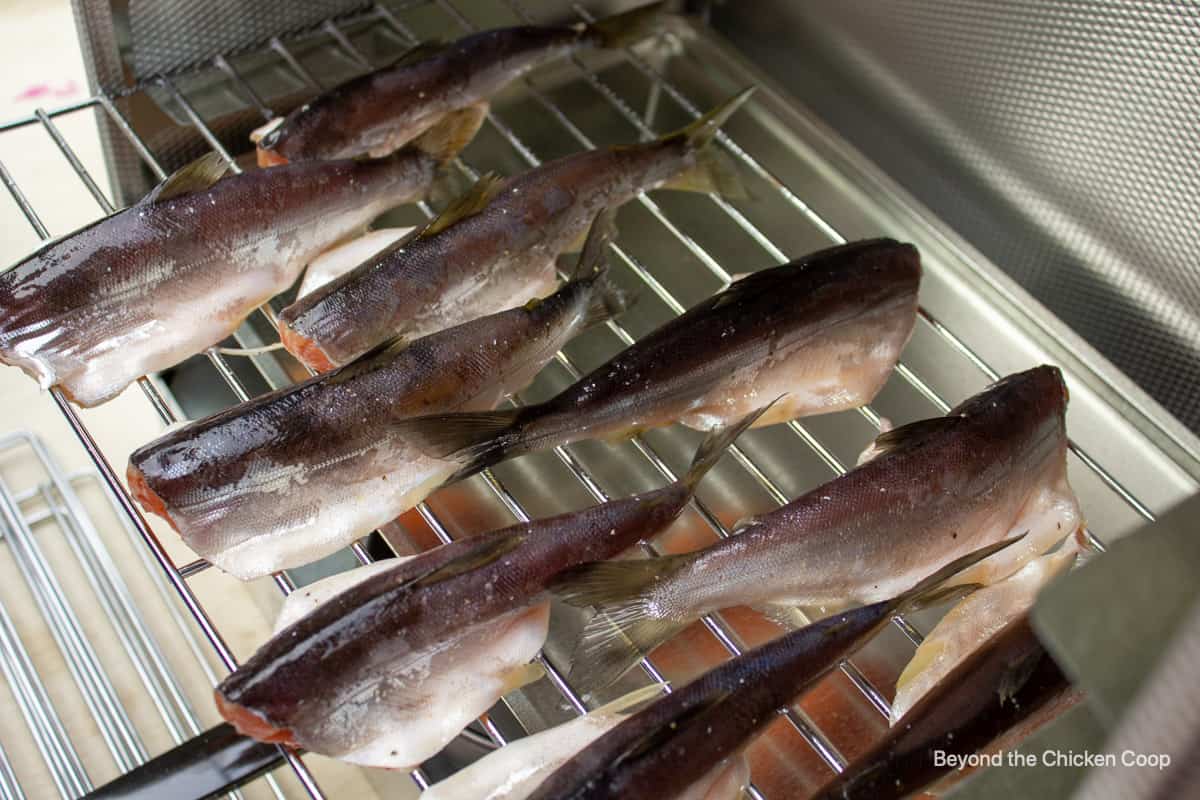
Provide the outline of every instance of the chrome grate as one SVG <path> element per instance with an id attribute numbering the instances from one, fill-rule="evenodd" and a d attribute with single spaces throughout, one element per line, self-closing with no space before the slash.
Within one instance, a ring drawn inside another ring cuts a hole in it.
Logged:
<path id="1" fill-rule="evenodd" d="M 532 75 L 495 103 L 482 136 L 490 142 L 472 146 L 456 166 L 468 178 L 480 174 L 477 155 L 526 169 L 548 158 L 522 129 L 530 124 L 530 115 L 509 114 L 512 104 L 538 113 L 537 123 L 562 128 L 555 149 L 577 150 L 609 143 L 588 135 L 569 93 L 584 87 L 603 100 L 602 111 L 642 137 L 654 137 L 656 118 L 695 117 L 702 109 L 678 83 L 685 70 L 718 97 L 736 87 L 738 63 L 728 60 L 700 64 L 698 59 L 723 57 L 702 32 L 682 22 L 656 42 L 599 66 L 579 56 L 555 70 L 553 86 Z M 451 0 L 410 1 L 375 5 L 363 14 L 334 20 L 298 40 L 273 39 L 266 53 L 311 92 L 326 88 L 304 61 L 316 42 L 364 69 L 372 62 L 353 40 L 366 29 L 392 43 L 397 53 L 434 31 L 452 39 L 477 27 Z M 930 304 L 924 290 L 917 334 L 890 384 L 901 384 L 906 401 L 895 403 L 900 413 L 914 418 L 944 412 L 966 389 L 951 394 L 937 386 L 976 387 L 999 373 L 941 314 L 945 299 L 939 288 Z M 754 436 L 754 446 L 737 446 L 729 452 L 741 473 L 741 485 L 751 485 L 772 504 L 783 504 L 797 493 L 796 481 L 770 456 L 776 447 L 815 457 L 827 475 L 845 473 L 847 459 L 884 421 L 879 407 L 867 407 L 838 417 L 858 418 L 856 423 L 793 422 Z M 1086 450 L 1073 442 L 1071 452 L 1090 479 L 1080 492 L 1086 509 L 1120 509 L 1110 530 L 1106 513 L 1093 540 L 1122 533 L 1132 520 L 1150 520 L 1171 499 L 1196 489 L 1192 461 L 1176 464 L 1162 452 L 1149 459 L 1165 477 L 1153 501 L 1146 501 L 1092 454 L 1092 436 Z M 192 591 L 187 579 L 209 567 L 203 560 L 177 566 L 162 548 L 78 414 L 58 392 L 52 397 L 84 445 L 119 506 L 225 666 L 232 670 L 237 664 L 218 627 Z M 840 224 L 790 187 L 796 181 L 754 154 L 755 147 L 722 133 L 719 141 L 755 180 L 757 206 L 769 206 L 784 225 L 802 224 L 827 245 L 860 236 L 863 225 L 878 232 L 877 223 Z M 159 180 L 168 172 L 112 94 L 99 96 L 0 125 L 0 133 L 29 125 L 42 127 L 105 215 L 114 207 L 57 127 L 55 118 L 92 108 L 117 130 Z M 705 293 L 727 285 L 738 270 L 694 225 L 690 210 L 644 195 L 635 201 L 654 229 L 652 234 L 703 267 Z M 569 482 L 592 503 L 609 499 L 607 467 L 597 461 L 595 444 L 580 444 L 535 459 L 535 480 Z M 740 204 L 711 195 L 700 201 L 756 250 L 746 263 L 778 263 L 799 252 Z M 138 91 L 170 115 L 185 118 L 208 145 L 237 167 L 228 142 L 212 127 L 179 75 L 161 76 Z M 617 242 L 611 248 L 624 273 L 669 314 L 680 314 L 689 302 L 663 264 L 636 255 L 633 245 Z M 507 465 L 471 480 L 516 521 L 540 514 L 540 498 L 528 496 L 529 476 Z M 218 56 L 205 68 L 227 79 L 227 90 L 263 119 L 275 116 L 254 80 L 232 57 Z M 644 434 L 631 441 L 636 460 L 624 459 L 617 468 L 648 469 L 662 480 L 674 480 L 672 444 Z M 781 712 L 830 770 L 840 770 L 847 761 L 816 721 L 798 707 Z M 853 203 L 860 197 L 838 180 L 834 159 L 811 142 L 819 137 L 810 131 L 791 157 L 810 162 Z M 777 104 L 768 98 L 752 101 L 754 122 L 748 138 L 760 141 L 765 132 L 794 136 Z M 586 694 L 569 684 L 556 658 L 544 654 L 538 658 L 560 700 L 579 714 L 587 710 Z M 605 357 L 654 325 L 628 314 L 622 323 L 610 322 L 601 348 Z M 851 661 L 841 671 L 884 718 L 890 709 L 885 694 Z M 181 413 L 175 399 L 149 378 L 138 382 L 164 424 L 178 421 Z M 0 178 L 40 239 L 51 235 L 2 161 Z M 239 401 L 254 393 L 225 356 L 213 350 L 206 357 Z M 430 501 L 417 507 L 422 520 L 442 542 L 450 541 L 457 526 Z M 742 651 L 738 633 L 718 614 L 704 618 L 704 626 L 732 656 Z M 557 354 L 559 382 L 576 379 L 599 355 L 573 352 Z M 730 535 L 722 510 L 698 497 L 692 510 L 717 537 Z M 955 358 L 935 382 L 913 357 L 935 347 L 939 358 Z M 313 798 L 324 796 L 299 755 L 283 752 L 304 788 Z M 941 248 L 926 271 L 957 293 L 975 291 L 954 283 Z M 251 359 L 267 386 L 279 385 L 284 374 L 272 355 Z M 487 14 L 506 14 L 511 22 L 538 23 L 514 0 L 498 0 Z M 615 86 L 629 74 L 646 87 L 644 113 Z M 1152 443 L 1127 424 L 1118 437 L 1129 455 Z M 935 234 L 898 227 L 886 232 L 918 242 L 927 255 Z M 1006 326 L 995 335 L 1015 341 L 1021 354 L 1032 347 L 1019 326 Z M 894 623 L 911 647 L 922 641 L 918 626 L 898 616 Z M 507 736 L 489 715 L 479 721 L 493 745 L 504 745 Z M 1094 395 L 1084 394 L 1089 423 L 1109 410 Z M 285 595 L 297 586 L 291 574 L 279 573 L 273 579 Z M 646 679 L 662 682 L 662 672 L 648 659 L 641 664 Z M 261 345 L 249 323 L 239 333 L 239 340 Z M 359 563 L 372 560 L 361 541 L 351 548 Z M 261 317 L 274 329 L 274 309 L 262 306 Z M 420 768 L 412 776 L 421 788 L 430 781 Z M 591 20 L 587 10 L 574 6 L 577 19 Z M 542 716 L 516 714 L 528 725 Z M 418 205 L 426 217 L 435 213 L 427 204 Z M 1082 378 L 1067 370 L 1074 389 Z M 750 796 L 765 797 L 752 786 Z"/>

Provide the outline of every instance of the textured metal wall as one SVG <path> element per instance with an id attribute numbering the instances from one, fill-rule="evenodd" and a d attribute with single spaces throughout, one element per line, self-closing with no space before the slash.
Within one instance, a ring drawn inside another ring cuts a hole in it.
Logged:
<path id="1" fill-rule="evenodd" d="M 1194 2 L 977 2 L 973 0 L 844 0 L 835 4 L 759 0 L 716 6 L 714 25 L 857 147 L 1014 278 L 1194 430 L 1200 430 L 1200 212 L 1200 5 Z"/>

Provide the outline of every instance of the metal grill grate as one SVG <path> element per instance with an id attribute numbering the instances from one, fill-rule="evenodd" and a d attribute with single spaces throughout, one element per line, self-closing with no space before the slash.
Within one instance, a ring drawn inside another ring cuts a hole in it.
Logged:
<path id="1" fill-rule="evenodd" d="M 400 52 L 418 39 L 409 16 L 451 38 L 473 31 L 476 26 L 449 0 L 375 5 L 366 17 L 327 22 L 315 36 L 364 68 L 370 61 L 347 32 L 361 33 L 364 20 Z M 57 391 L 53 398 L 82 442 L 121 507 L 225 666 L 232 670 L 237 664 L 219 629 L 188 585 L 188 578 L 209 567 L 203 560 L 177 566 L 158 542 L 80 417 Z M 692 118 L 702 111 L 667 74 L 640 51 L 624 51 L 616 68 L 632 70 L 649 84 L 646 114 L 638 113 L 598 68 L 579 56 L 570 59 L 566 86 L 585 84 L 601 97 L 607 109 L 645 137 L 657 135 L 651 124 L 667 99 Z M 57 127 L 54 118 L 92 107 L 114 124 L 153 173 L 161 179 L 167 171 L 110 95 L 100 96 L 1 125 L 0 132 L 36 124 L 44 128 L 105 215 L 115 210 Z M 772 194 L 762 200 L 818 231 L 827 243 L 846 241 L 839 228 L 790 188 L 787 180 L 728 135 L 720 134 L 721 145 Z M 703 266 L 721 287 L 733 279 L 721 260 L 655 199 L 643 195 L 635 201 L 660 227 L 668 239 Z M 179 76 L 161 76 L 147 95 L 185 117 L 211 147 L 237 168 L 232 154 L 179 83 Z M 931 335 L 961 360 L 954 368 L 994 380 L 998 372 L 923 303 L 917 340 Z M 559 93 L 528 77 L 518 91 L 559 128 L 573 150 L 597 145 L 555 97 Z M 706 200 L 772 263 L 786 261 L 790 251 L 734 204 L 711 195 Z M 637 281 L 673 314 L 682 313 L 686 302 L 670 290 L 659 272 L 616 243 L 611 251 Z M 811 424 L 794 422 L 776 436 L 813 453 L 831 473 L 844 473 L 844 447 L 831 445 Z M 1098 486 L 1145 521 L 1155 519 L 1151 508 L 1074 442 L 1070 451 L 1098 481 Z M 573 447 L 555 449 L 556 471 L 575 483 L 596 503 L 609 499 L 594 467 Z M 831 770 L 843 769 L 845 758 L 813 719 L 796 707 L 781 712 Z M 729 452 L 744 474 L 776 504 L 786 503 L 790 491 L 771 475 L 776 471 L 740 446 Z M 208 67 L 227 77 L 231 89 L 248 108 L 269 119 L 274 114 L 232 57 L 217 56 Z M 522 168 L 541 164 L 541 157 L 499 110 L 489 114 L 487 133 L 499 137 Z M 895 373 L 925 404 L 925 416 L 946 411 L 952 404 L 906 360 Z M 323 88 L 294 43 L 275 38 L 269 51 L 311 92 Z M 492 471 L 476 477 L 515 520 L 528 520 L 531 515 L 515 490 Z M 542 654 L 538 659 L 561 698 L 579 714 L 587 708 L 581 693 L 571 686 L 551 659 Z M 0 162 L 0 178 L 40 239 L 51 235 L 4 164 Z M 889 713 L 887 697 L 850 661 L 841 671 L 881 715 Z M 639 458 L 666 481 L 676 478 L 665 454 L 642 435 L 631 443 Z M 177 405 L 152 380 L 144 378 L 138 383 L 165 424 L 178 421 Z M 655 46 L 686 60 L 697 33 L 682 23 Z M 225 357 L 213 350 L 207 359 L 240 401 L 252 394 Z M 737 634 L 718 613 L 705 618 L 703 623 L 731 655 L 742 651 Z M 442 542 L 450 542 L 452 527 L 426 502 L 417 507 L 422 519 Z M 324 796 L 299 755 L 283 752 L 307 792 L 314 798 Z M 729 530 L 713 507 L 697 498 L 693 508 L 717 536 L 729 536 Z M 252 359 L 268 385 L 278 385 L 280 372 L 269 356 Z M 609 322 L 612 346 L 626 346 L 636 338 L 625 325 Z M 521 22 L 538 23 L 514 0 L 499 0 L 501 7 Z M 479 721 L 494 745 L 503 745 L 506 737 L 488 715 Z M 894 624 L 914 646 L 922 640 L 919 630 L 899 616 Z M 564 352 L 555 361 L 571 380 L 584 371 Z M 865 407 L 856 413 L 876 431 L 883 419 L 874 407 Z M 284 595 L 296 588 L 291 576 L 281 572 L 273 578 Z M 647 678 L 662 682 L 662 674 L 649 659 L 641 664 Z M 483 171 L 461 159 L 456 167 L 472 179 Z M 364 546 L 357 542 L 351 549 L 361 564 L 372 560 Z M 274 311 L 268 304 L 259 311 L 274 330 Z M 428 785 L 426 774 L 418 768 L 412 775 L 418 786 Z M 578 5 L 573 11 L 582 20 L 592 17 Z M 421 212 L 430 216 L 434 210 L 420 203 Z M 750 796 L 765 797 L 752 786 Z"/>

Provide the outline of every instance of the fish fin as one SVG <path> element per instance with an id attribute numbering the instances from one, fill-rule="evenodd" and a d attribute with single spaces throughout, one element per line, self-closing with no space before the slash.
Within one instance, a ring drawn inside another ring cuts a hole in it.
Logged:
<path id="1" fill-rule="evenodd" d="M 606 207 L 595 216 L 587 232 L 572 278 L 581 279 L 606 270 L 607 247 L 617 236 L 616 215 L 616 207 Z"/>
<path id="2" fill-rule="evenodd" d="M 535 662 L 531 662 L 514 668 L 501 675 L 502 683 L 500 694 L 504 696 L 539 680 L 547 674 L 543 666 Z"/>
<path id="3" fill-rule="evenodd" d="M 551 585 L 551 590 L 569 605 L 596 607 L 597 613 L 586 623 L 572 660 L 572 676 L 578 675 L 584 684 L 593 689 L 603 688 L 614 682 L 657 647 L 687 626 L 689 620 L 657 617 L 650 614 L 648 595 L 654 586 L 670 577 L 693 559 L 690 554 L 656 558 L 592 563 L 572 568 L 560 574 Z"/>
<path id="4" fill-rule="evenodd" d="M 390 68 L 414 64 L 428 59 L 447 49 L 449 45 L 445 41 L 434 39 L 419 43 L 403 53 L 390 63 L 386 68 Z"/>
<path id="5" fill-rule="evenodd" d="M 584 27 L 583 36 L 593 40 L 597 46 L 605 48 L 620 48 L 629 46 L 660 31 L 663 26 L 664 18 L 667 14 L 665 2 L 654 2 L 611 16 L 592 22 Z"/>
<path id="6" fill-rule="evenodd" d="M 582 323 L 582 328 L 586 329 L 604 323 L 622 313 L 632 306 L 636 299 L 635 295 L 622 289 L 608 279 L 605 274 L 598 274 L 591 279 L 599 283 L 592 296 Z"/>
<path id="7" fill-rule="evenodd" d="M 693 492 L 701 480 L 742 433 L 752 426 L 779 398 L 776 399 L 742 417 L 734 422 L 712 429 L 699 444 L 688 471 L 681 481 Z"/>
<path id="8" fill-rule="evenodd" d="M 682 706 L 676 713 L 659 721 L 657 725 L 635 740 L 612 760 L 612 766 L 616 767 L 636 760 L 659 749 L 678 734 L 686 723 L 725 701 L 732 695 L 726 690 L 714 694 L 693 705 Z"/>
<path id="9" fill-rule="evenodd" d="M 485 101 L 480 102 L 448 113 L 414 140 L 415 147 L 442 162 L 451 161 L 471 142 L 483 123 L 489 110 L 489 103 Z"/>
<path id="10" fill-rule="evenodd" d="M 681 129 L 663 136 L 660 141 L 684 139 L 691 148 L 698 150 L 707 146 L 713 141 L 720 128 L 753 94 L 757 87 L 752 85 L 723 102 L 719 105 Z"/>
<path id="11" fill-rule="evenodd" d="M 391 425 L 393 433 L 411 442 L 420 450 L 431 457 L 441 459 L 456 459 L 464 463 L 464 468 L 450 480 L 458 480 L 505 459 L 520 442 L 521 423 L 527 408 L 483 412 L 464 412 L 432 415 L 395 420 Z"/>
<path id="12" fill-rule="evenodd" d="M 746 199 L 749 195 L 735 164 L 728 154 L 709 145 L 697 151 L 693 165 L 662 184 L 660 188 L 681 191 L 716 194 L 729 199 Z"/>
<path id="13" fill-rule="evenodd" d="M 381 359 L 385 361 L 390 361 L 393 355 L 407 348 L 409 341 L 404 335 L 397 335 L 384 340 L 357 357 L 352 361 L 328 373 L 324 377 L 325 385 L 336 385 L 346 383 L 377 368 Z"/>
<path id="14" fill-rule="evenodd" d="M 867 449 L 871 454 L 870 461 L 891 452 L 918 445 L 933 435 L 959 424 L 961 418 L 950 416 L 921 420 L 904 425 L 879 434 L 875 439 L 873 445 Z"/>
<path id="15" fill-rule="evenodd" d="M 407 581 L 405 585 L 412 588 L 425 588 L 491 564 L 520 546 L 526 540 L 523 533 L 515 532 L 507 535 L 492 537 L 473 548 Z"/>
<path id="16" fill-rule="evenodd" d="M 487 173 L 480 176 L 472 188 L 445 209 L 421 231 L 420 236 L 430 236 L 440 232 L 460 221 L 481 212 L 500 190 L 504 179 L 495 173 Z"/>
<path id="17" fill-rule="evenodd" d="M 774 624 L 788 631 L 793 630 L 803 623 L 803 618 L 799 609 L 794 606 L 778 603 L 763 603 L 752 608 Z"/>
<path id="18" fill-rule="evenodd" d="M 948 563 L 919 582 L 913 587 L 899 596 L 893 601 L 896 607 L 908 611 L 916 610 L 942 602 L 953 597 L 957 598 L 964 590 L 968 593 L 978 586 L 968 584 L 943 588 L 942 584 L 959 573 L 994 554 L 1020 541 L 1026 534 L 1021 534 L 977 549 Z"/>
<path id="19" fill-rule="evenodd" d="M 229 169 L 229 165 L 219 153 L 209 152 L 178 169 L 162 181 L 143 198 L 141 203 L 146 204 L 165 201 L 177 197 L 205 190 L 219 181 Z"/>
<path id="20" fill-rule="evenodd" d="M 661 683 L 652 683 L 641 688 L 625 694 L 603 705 L 588 712 L 589 716 L 611 716 L 616 715 L 627 716 L 633 713 L 645 703 L 661 696 L 664 692 L 665 685 Z"/>

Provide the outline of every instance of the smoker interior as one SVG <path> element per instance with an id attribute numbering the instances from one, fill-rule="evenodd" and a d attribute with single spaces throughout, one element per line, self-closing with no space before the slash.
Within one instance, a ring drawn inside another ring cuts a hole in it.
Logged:
<path id="1" fill-rule="evenodd" d="M 744 174 L 750 197 L 731 201 L 711 196 L 656 192 L 622 208 L 610 260 L 614 280 L 640 298 L 633 310 L 573 341 L 515 402 L 545 399 L 638 337 L 744 274 L 841 241 L 885 234 L 918 245 L 926 268 L 917 328 L 900 366 L 871 407 L 747 433 L 707 479 L 679 525 L 648 550 L 670 551 L 728 535 L 738 519 L 777 506 L 847 469 L 885 421 L 900 424 L 942 413 L 998 376 L 1044 362 L 1061 365 L 1070 386 L 1071 476 L 1098 546 L 1131 531 L 1197 490 L 1200 468 L 1193 438 L 1082 340 L 700 22 L 680 18 L 664 35 L 627 52 L 585 54 L 537 72 L 495 98 L 488 121 L 455 167 L 464 182 L 488 170 L 508 175 L 581 149 L 637 140 L 680 127 L 727 96 L 752 83 L 761 89 L 727 126 L 721 140 Z M 325 87 L 387 62 L 419 40 L 456 37 L 485 26 L 587 20 L 592 12 L 558 3 L 520 5 L 513 0 L 472 3 L 405 0 L 346 9 L 335 3 L 298 3 L 294 19 L 270 3 L 236 19 L 255 41 L 229 40 L 221 27 L 192 10 L 132 24 L 101 4 L 81 2 L 77 9 L 93 63 L 97 94 L 88 100 L 0 125 L 0 176 L 13 200 L 5 224 L 25 219 L 39 239 L 62 234 L 40 221 L 54 192 L 87 192 L 95 198 L 97 217 L 132 201 L 177 166 L 211 149 L 245 165 L 249 131 Z M 619 443 L 587 442 L 519 459 L 435 494 L 414 513 L 322 563 L 272 578 L 281 592 L 387 553 L 426 545 L 656 487 L 674 478 L 687 462 L 699 436 L 678 426 Z M 570 654 L 581 616 L 556 606 L 542 663 L 547 677 L 505 698 L 474 730 L 412 775 L 419 787 L 445 775 L 482 750 L 556 724 L 642 684 L 685 677 L 651 660 L 604 693 L 570 682 Z M 234 359 L 212 352 L 140 383 L 158 414 L 145 419 L 146 441 L 177 420 L 196 417 L 305 376 L 286 354 Z M 900 620 L 829 680 L 843 708 L 854 708 L 875 736 L 882 730 L 896 676 L 939 613 L 938 609 Z M 219 632 L 230 621 L 210 616 L 188 586 L 208 565 L 172 561 L 123 488 L 120 463 L 112 463 L 71 406 L 53 394 L 131 527 L 227 669 L 235 663 Z M 812 783 L 841 768 L 864 734 L 848 732 L 820 708 L 802 701 L 781 712 Z M 42 133 L 41 144 L 59 149 L 68 168 L 62 182 L 48 186 L 26 180 L 6 143 L 21 131 Z M 112 185 L 106 189 L 81 163 L 62 131 L 64 117 L 94 115 L 102 131 Z M 761 635 L 749 612 L 705 618 L 702 630 L 733 656 Z M 278 298 L 242 326 L 235 339 L 245 347 L 273 342 L 273 316 L 287 298 Z M 325 795 L 300 756 L 289 753 L 284 767 L 300 779 L 286 785 L 316 798 Z M 415 224 L 437 211 L 424 203 L 389 214 L 380 224 Z M 134 45 L 183 36 L 189 59 Z M 228 14 L 235 3 L 213 3 L 213 12 Z M 19 787 L 1 768 L 0 787 Z M 146 756 L 132 751 L 122 769 Z M 48 757 L 52 772 L 67 767 Z"/>

